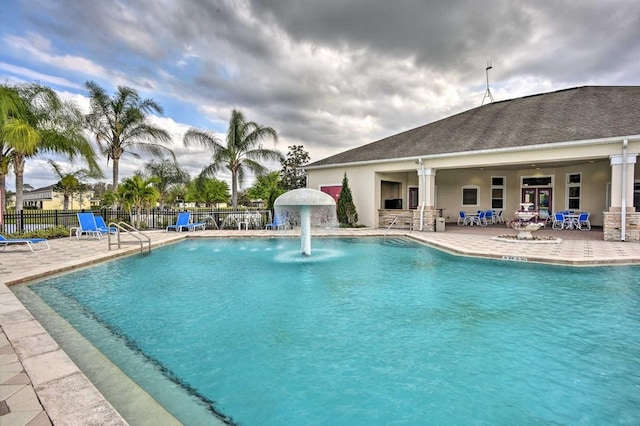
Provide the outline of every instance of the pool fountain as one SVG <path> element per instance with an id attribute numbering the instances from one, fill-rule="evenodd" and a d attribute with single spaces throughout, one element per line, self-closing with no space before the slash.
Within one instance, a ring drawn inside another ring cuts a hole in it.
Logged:
<path id="1" fill-rule="evenodd" d="M 308 188 L 302 188 L 289 191 L 283 194 L 276 199 L 274 203 L 274 208 L 276 217 L 285 217 L 296 222 L 299 217 L 301 232 L 301 251 L 303 255 L 311 256 L 311 225 L 318 226 L 334 227 L 337 225 L 336 208 L 335 200 L 329 195 L 321 191 Z"/>
<path id="2" fill-rule="evenodd" d="M 522 240 L 534 240 L 532 233 L 541 229 L 540 228 L 544 227 L 544 223 L 530 222 L 514 221 L 511 225 L 512 228 L 518 231 L 517 239 Z"/>

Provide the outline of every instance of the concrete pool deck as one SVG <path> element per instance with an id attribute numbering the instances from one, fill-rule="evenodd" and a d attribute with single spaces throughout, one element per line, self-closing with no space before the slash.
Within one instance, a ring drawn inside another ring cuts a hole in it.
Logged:
<path id="1" fill-rule="evenodd" d="M 109 251 L 107 240 L 65 238 L 50 240 L 51 251 L 32 253 L 24 246 L 12 246 L 0 253 L 0 424 L 14 425 L 87 424 L 116 425 L 144 423 L 128 416 L 126 420 L 103 396 L 42 326 L 17 298 L 8 286 L 26 282 L 87 266 L 107 260 L 140 252 L 139 245 L 125 245 L 120 249 Z M 640 243 L 626 242 L 603 242 L 601 231 L 563 231 L 541 230 L 535 236 L 553 236 L 561 238 L 562 242 L 515 242 L 494 240 L 495 236 L 516 233 L 502 226 L 482 227 L 459 227 L 448 224 L 445 232 L 440 233 L 366 228 L 313 230 L 313 236 L 407 236 L 458 255 L 501 259 L 509 261 L 555 263 L 578 266 L 621 264 L 640 265 Z M 149 231 L 153 248 L 188 237 L 297 237 L 299 231 L 230 230 L 212 231 L 180 232 Z M 145 422 L 151 424 L 156 420 L 150 419 Z"/>

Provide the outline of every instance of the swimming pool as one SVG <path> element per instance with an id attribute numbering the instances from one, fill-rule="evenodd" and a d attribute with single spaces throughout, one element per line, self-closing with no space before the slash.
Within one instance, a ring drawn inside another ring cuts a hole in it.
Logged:
<path id="1" fill-rule="evenodd" d="M 640 419 L 640 302 L 637 267 L 571 268 L 455 257 L 404 239 L 314 239 L 314 254 L 309 258 L 300 256 L 298 239 L 260 239 L 190 240 L 155 250 L 149 257 L 130 257 L 35 284 L 30 288 L 118 363 L 128 354 L 141 359 L 227 421 L 245 424 L 427 424 L 637 423 Z M 121 367 L 145 387 L 145 377 L 137 378 L 139 363 Z M 163 389 L 147 389 L 161 400 Z"/>

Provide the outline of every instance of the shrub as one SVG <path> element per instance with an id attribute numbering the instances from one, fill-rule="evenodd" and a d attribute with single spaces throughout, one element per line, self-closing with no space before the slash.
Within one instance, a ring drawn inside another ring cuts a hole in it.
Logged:
<path id="1" fill-rule="evenodd" d="M 43 238 L 52 239 L 65 237 L 69 237 L 69 228 L 62 226 L 55 226 L 57 227 L 52 227 L 30 231 L 16 233 L 9 235 L 4 234 L 6 238 Z"/>
<path id="2" fill-rule="evenodd" d="M 343 227 L 356 227 L 358 220 L 356 208 L 353 202 L 351 191 L 349 187 L 347 175 L 345 171 L 340 194 L 337 203 L 337 218 L 342 228 Z"/>

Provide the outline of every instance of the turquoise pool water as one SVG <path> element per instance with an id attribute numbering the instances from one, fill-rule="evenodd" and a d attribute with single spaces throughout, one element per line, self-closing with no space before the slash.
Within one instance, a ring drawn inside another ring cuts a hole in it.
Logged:
<path id="1" fill-rule="evenodd" d="M 108 355 L 112 345 L 92 323 L 126 344 L 126 349 L 189 393 L 216 416 L 228 422 L 246 425 L 497 424 L 640 424 L 640 267 L 571 268 L 455 257 L 404 239 L 314 239 L 311 258 L 299 256 L 299 239 L 223 239 L 217 240 L 191 240 L 154 250 L 150 256 L 137 256 L 110 262 L 32 285 L 32 289 Z M 141 368 L 122 367 L 145 387 L 145 377 L 135 378 Z M 147 384 L 149 393 L 161 395 L 163 390 Z M 126 364 L 117 353 L 114 362 Z M 178 417 L 188 425 L 189 416 Z"/>

